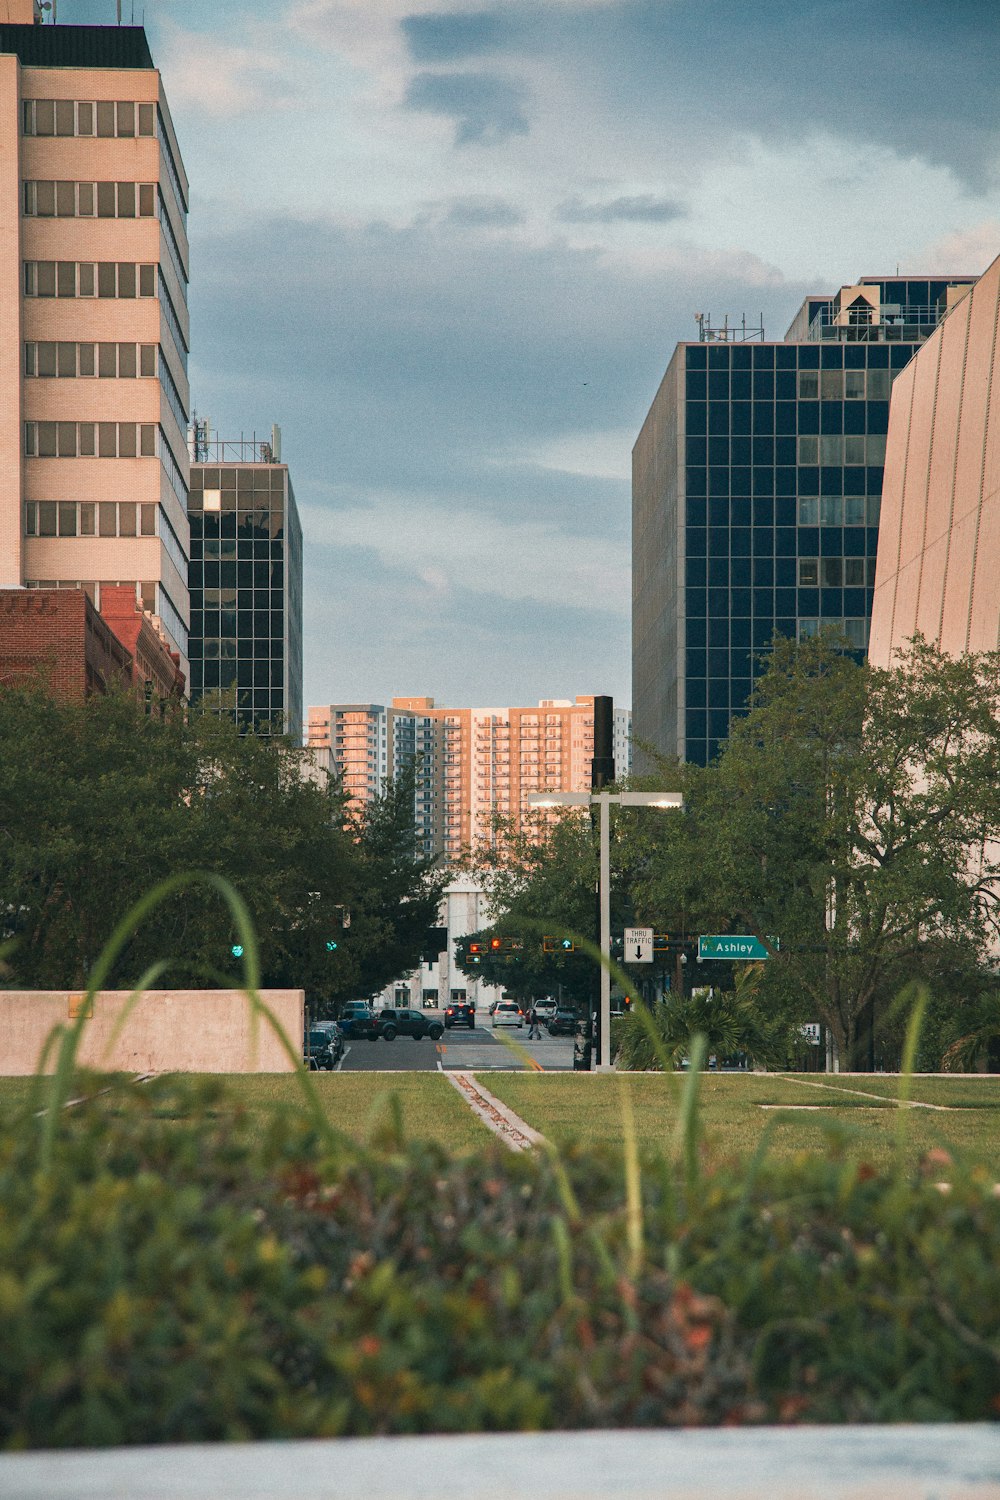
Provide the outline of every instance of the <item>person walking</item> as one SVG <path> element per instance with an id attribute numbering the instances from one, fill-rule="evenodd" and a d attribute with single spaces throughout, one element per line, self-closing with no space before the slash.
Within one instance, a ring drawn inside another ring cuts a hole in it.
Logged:
<path id="1" fill-rule="evenodd" d="M 537 1039 L 541 1039 L 540 1019 L 533 1003 L 529 1012 L 529 1027 L 528 1040 Z"/>

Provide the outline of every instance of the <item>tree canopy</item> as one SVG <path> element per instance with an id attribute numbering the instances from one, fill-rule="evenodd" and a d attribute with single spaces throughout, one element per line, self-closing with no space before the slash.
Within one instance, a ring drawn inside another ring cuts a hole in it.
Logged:
<path id="1" fill-rule="evenodd" d="M 918 637 L 887 670 L 860 661 L 835 640 L 822 637 L 799 642 L 777 639 L 746 716 L 734 721 L 725 749 L 708 768 L 664 761 L 643 786 L 683 791 L 686 811 L 679 818 L 623 809 L 614 814 L 612 846 L 612 932 L 631 921 L 664 932 L 753 934 L 770 952 L 754 1002 L 771 1020 L 820 1021 L 830 1029 L 842 1067 L 870 1068 L 893 1043 L 892 999 L 911 978 L 927 978 L 953 1007 L 977 997 L 992 983 L 1000 932 L 1000 652 L 948 657 Z M 491 882 L 501 931 L 529 916 L 542 925 L 559 920 L 593 934 L 594 847 L 587 820 L 567 815 L 549 842 L 515 853 Z M 698 982 L 730 984 L 726 965 L 714 964 L 700 972 Z"/>
<path id="2" fill-rule="evenodd" d="M 132 694 L 113 694 L 70 705 L 30 693 L 0 692 L 0 932 L 12 939 L 8 983 L 37 988 L 80 988 L 113 927 L 137 899 L 165 876 L 184 871 L 213 871 L 227 876 L 249 906 L 259 939 L 263 980 L 268 986 L 305 988 L 317 1013 L 350 996 L 372 994 L 418 962 L 425 929 L 435 921 L 441 882 L 415 854 L 411 802 L 394 790 L 359 818 L 349 816 L 339 789 L 303 778 L 301 753 L 279 735 L 241 734 L 228 717 L 184 707 L 151 716 Z M 195 987 L 239 980 L 240 964 L 230 951 L 236 939 L 227 910 L 214 894 L 196 886 L 165 902 L 124 951 L 112 980 L 126 988 L 158 957 L 172 961 L 165 981 Z"/>

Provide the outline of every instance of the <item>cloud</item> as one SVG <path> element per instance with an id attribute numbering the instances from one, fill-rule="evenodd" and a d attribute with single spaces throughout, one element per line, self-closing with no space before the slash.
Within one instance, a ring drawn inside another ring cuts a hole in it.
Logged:
<path id="1" fill-rule="evenodd" d="M 420 64 L 449 63 L 499 50 L 510 41 L 513 32 L 499 13 L 479 12 L 455 12 L 424 15 L 407 15 L 399 23 L 412 58 Z"/>
<path id="2" fill-rule="evenodd" d="M 404 103 L 408 109 L 445 115 L 454 119 L 456 124 L 456 144 L 496 144 L 514 135 L 528 135 L 530 126 L 524 107 L 528 93 L 523 87 L 497 75 L 486 73 L 457 73 L 437 74 L 422 72 L 411 78 Z"/>
<path id="3" fill-rule="evenodd" d="M 912 274 L 929 273 L 939 275 L 959 274 L 984 271 L 1000 253 L 1000 220 L 991 219 L 962 230 L 955 231 L 942 237 L 908 260 L 906 269 Z"/>
<path id="4" fill-rule="evenodd" d="M 290 59 L 266 45 L 259 35 L 253 45 L 234 44 L 166 22 L 161 25 L 162 43 L 157 49 L 157 63 L 169 81 L 169 96 L 175 110 L 186 108 L 215 117 L 238 117 L 281 108 L 292 103 L 300 88 L 300 79 Z"/>
<path id="5" fill-rule="evenodd" d="M 474 195 L 455 199 L 440 206 L 440 222 L 458 228 L 509 228 L 524 224 L 526 216 L 517 206 L 502 198 L 483 195 Z"/>
<path id="6" fill-rule="evenodd" d="M 687 210 L 675 200 L 648 194 L 622 196 L 600 203 L 588 203 L 579 197 L 574 197 L 560 206 L 556 215 L 566 223 L 589 223 L 610 224 L 616 222 L 643 223 L 667 223 L 685 217 Z"/>

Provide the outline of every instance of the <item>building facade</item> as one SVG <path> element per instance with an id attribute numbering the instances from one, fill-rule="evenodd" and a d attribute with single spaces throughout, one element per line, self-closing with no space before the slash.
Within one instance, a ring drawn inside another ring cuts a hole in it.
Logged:
<path id="1" fill-rule="evenodd" d="M 836 626 L 860 652 L 868 646 L 892 382 L 976 277 L 863 279 L 832 296 L 807 298 L 782 342 L 736 341 L 703 326 L 700 342 L 678 344 L 633 451 L 633 708 L 635 742 L 703 765 L 713 758 L 728 735 L 731 717 L 744 711 L 765 650 L 777 634 L 796 638 Z"/>
<path id="2" fill-rule="evenodd" d="M 890 413 L 870 650 L 871 661 L 885 667 L 917 632 L 949 654 L 997 650 L 1000 646 L 1000 373 L 998 366 L 998 330 L 1000 326 L 1000 262 L 997 258 L 894 382 Z"/>
<path id="3" fill-rule="evenodd" d="M 272 443 L 240 440 L 199 442 L 197 460 L 191 463 L 190 494 L 191 700 L 219 691 L 235 693 L 236 718 L 246 728 L 274 724 L 300 744 L 302 719 L 302 534 L 289 471 Z"/>
<path id="4" fill-rule="evenodd" d="M 307 744 L 332 748 L 335 767 L 353 803 L 363 803 L 383 788 L 387 779 L 413 768 L 417 841 L 423 853 L 456 861 L 466 849 L 495 842 L 494 817 L 503 818 L 518 831 L 533 792 L 549 790 L 580 791 L 590 787 L 594 729 L 593 696 L 578 696 L 575 701 L 551 699 L 534 706 L 473 709 L 437 706 L 431 697 L 395 697 L 390 707 L 373 704 L 341 704 L 309 709 Z M 630 773 L 630 711 L 618 708 L 614 720 L 614 753 L 618 777 Z"/>
<path id="5" fill-rule="evenodd" d="M 93 694 L 131 687 L 144 692 L 150 704 L 182 697 L 185 685 L 177 654 L 170 652 L 136 598 L 134 590 L 128 585 L 117 588 L 106 587 L 103 610 L 99 613 L 84 590 L 22 589 L 0 590 L 0 688 L 43 691 L 63 700 L 78 701 Z"/>
<path id="6" fill-rule="evenodd" d="M 189 612 L 187 496 L 188 316 L 187 182 L 162 83 L 142 28 L 35 24 L 32 0 L 7 0 L 8 23 L 0 24 L 0 316 L 5 332 L 0 347 L 0 588 L 82 588 L 99 607 L 106 586 L 129 586 L 187 670 Z"/>

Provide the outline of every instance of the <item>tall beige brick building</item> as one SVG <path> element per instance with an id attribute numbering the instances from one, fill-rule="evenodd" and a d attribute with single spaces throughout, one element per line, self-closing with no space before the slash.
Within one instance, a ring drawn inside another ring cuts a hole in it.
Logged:
<path id="1" fill-rule="evenodd" d="M 99 606 L 102 586 L 129 583 L 188 672 L 188 309 L 187 181 L 161 80 L 142 28 L 39 24 L 34 0 L 0 0 L 0 433 L 0 587 L 83 587 Z"/>

